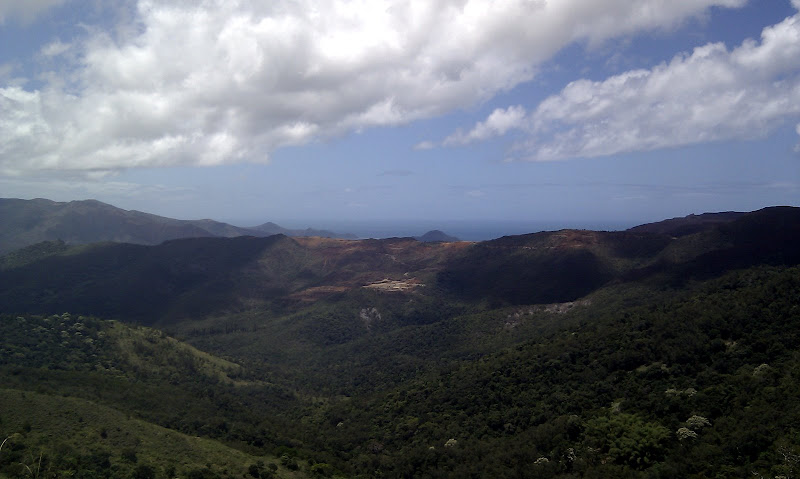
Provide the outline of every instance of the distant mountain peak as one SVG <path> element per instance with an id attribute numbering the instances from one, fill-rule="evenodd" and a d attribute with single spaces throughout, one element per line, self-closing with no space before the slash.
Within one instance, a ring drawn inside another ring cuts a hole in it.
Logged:
<path id="1" fill-rule="evenodd" d="M 420 236 L 415 237 L 416 240 L 423 242 L 457 242 L 461 239 L 447 234 L 440 230 L 431 230 Z"/>

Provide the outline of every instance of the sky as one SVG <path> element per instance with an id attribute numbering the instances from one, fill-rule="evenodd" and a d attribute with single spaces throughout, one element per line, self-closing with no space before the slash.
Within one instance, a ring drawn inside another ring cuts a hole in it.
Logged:
<path id="1" fill-rule="evenodd" d="M 42 198 L 65 201 L 94 198 L 117 206 L 183 219 L 212 218 L 245 226 L 271 221 L 290 227 L 332 227 L 370 223 L 568 225 L 632 224 L 712 211 L 749 211 L 772 205 L 800 205 L 800 0 L 351 0 L 119 0 L 0 0 L 0 197 Z"/>

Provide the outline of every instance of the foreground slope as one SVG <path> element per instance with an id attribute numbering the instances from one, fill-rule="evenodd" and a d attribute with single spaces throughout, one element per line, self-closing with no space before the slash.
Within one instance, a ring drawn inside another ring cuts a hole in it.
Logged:
<path id="1" fill-rule="evenodd" d="M 83 399 L 0 388 L 0 402 L 3 406 L 3 434 L 11 439 L 0 462 L 0 469 L 14 475 L 25 476 L 29 468 L 35 477 L 65 477 L 95 474 L 101 477 L 133 477 L 146 475 L 149 469 L 158 477 L 173 477 L 177 475 L 208 477 L 241 477 L 247 470 L 249 465 L 264 462 L 280 463 L 276 457 L 249 454 L 210 439 L 187 435 L 137 419 L 131 418 L 129 414 Z M 283 473 L 275 477 L 292 477 L 283 467 Z"/>
<path id="2" fill-rule="evenodd" d="M 266 415 L 288 409 L 292 396 L 261 380 L 255 381 L 241 365 L 204 353 L 155 331 L 87 317 L 66 314 L 49 316 L 0 316 L 0 405 L 0 433 L 10 441 L 0 457 L 0 470 L 15 477 L 32 468 L 44 477 L 96 474 L 107 477 L 132 477 L 138 469 L 149 468 L 157 472 L 157 477 L 240 477 L 252 463 L 281 461 L 265 450 L 274 448 L 287 424 Z M 295 474 L 280 466 L 277 477 L 291 477 Z"/>

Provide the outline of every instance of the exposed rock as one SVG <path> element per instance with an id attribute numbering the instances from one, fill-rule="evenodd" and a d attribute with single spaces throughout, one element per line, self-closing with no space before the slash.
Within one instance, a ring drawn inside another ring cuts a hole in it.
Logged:
<path id="1" fill-rule="evenodd" d="M 367 329 L 370 329 L 373 323 L 381 321 L 382 317 L 379 311 L 374 307 L 370 308 L 362 308 L 359 313 L 359 318 L 364 324 Z"/>

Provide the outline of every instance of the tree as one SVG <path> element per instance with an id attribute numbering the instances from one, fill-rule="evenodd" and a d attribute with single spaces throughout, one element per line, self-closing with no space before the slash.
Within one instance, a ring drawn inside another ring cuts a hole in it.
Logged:
<path id="1" fill-rule="evenodd" d="M 151 467 L 147 465 L 141 464 L 134 469 L 132 476 L 132 479 L 155 479 L 155 470 Z"/>
<path id="2" fill-rule="evenodd" d="M 587 426 L 587 435 L 591 443 L 613 459 L 618 464 L 623 464 L 639 469 L 644 469 L 663 459 L 667 440 L 670 436 L 670 431 L 660 424 L 646 421 L 637 415 L 619 413 L 601 417 L 590 420 Z"/>

